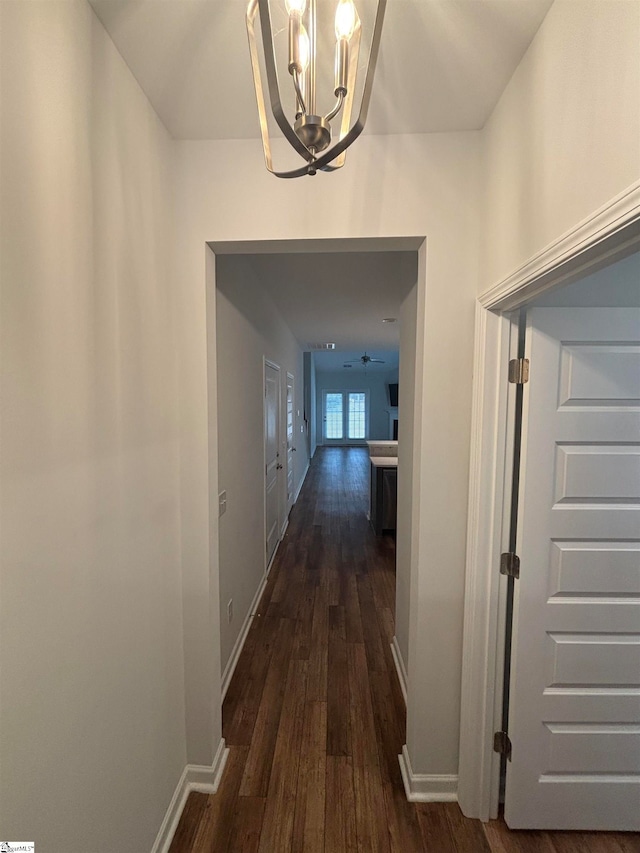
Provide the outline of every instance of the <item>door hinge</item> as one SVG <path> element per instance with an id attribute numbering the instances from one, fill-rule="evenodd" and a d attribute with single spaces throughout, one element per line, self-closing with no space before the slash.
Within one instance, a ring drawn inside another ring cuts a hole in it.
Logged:
<path id="1" fill-rule="evenodd" d="M 494 733 L 493 751 L 498 753 L 507 757 L 507 759 L 511 760 L 512 745 L 507 733 L 504 731 L 499 731 Z"/>
<path id="2" fill-rule="evenodd" d="M 510 359 L 509 366 L 509 375 L 508 373 L 509 382 L 513 384 L 526 384 L 529 380 L 529 359 L 524 358 Z"/>
<path id="3" fill-rule="evenodd" d="M 518 579 L 520 575 L 520 559 L 518 555 L 513 552 L 506 552 L 501 554 L 500 561 L 500 573 L 514 578 Z"/>

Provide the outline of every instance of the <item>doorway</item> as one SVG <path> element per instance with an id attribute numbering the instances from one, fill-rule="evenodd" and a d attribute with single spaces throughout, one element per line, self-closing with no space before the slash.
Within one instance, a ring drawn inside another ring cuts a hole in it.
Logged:
<path id="1" fill-rule="evenodd" d="M 308 315 L 309 292 L 300 285 L 300 276 L 282 276 L 275 265 L 282 263 L 290 270 L 295 261 L 318 272 L 318 286 L 329 304 L 326 282 L 334 280 L 336 271 L 343 275 L 341 300 L 335 308 L 330 337 L 339 337 L 341 325 L 364 336 L 365 302 L 375 303 L 377 288 L 392 294 L 380 307 L 375 334 L 403 336 L 402 384 L 407 390 L 403 400 L 406 410 L 399 438 L 406 450 L 403 458 L 405 487 L 399 496 L 398 569 L 397 624 L 401 635 L 396 642 L 405 662 L 408 658 L 411 563 L 412 490 L 418 485 L 413 473 L 413 389 L 420 376 L 416 373 L 418 263 L 417 240 L 406 241 L 375 241 L 378 250 L 374 251 L 370 240 L 362 253 L 358 241 L 327 241 L 328 268 L 323 268 L 316 241 L 312 261 L 298 247 L 294 253 L 269 255 L 277 247 L 251 246 L 252 251 L 217 256 L 215 309 L 218 387 L 217 399 L 219 487 L 227 492 L 226 515 L 219 520 L 221 641 L 224 692 L 232 674 L 266 580 L 254 542 L 263 511 L 261 493 L 253 485 L 256 469 L 268 474 L 260 437 L 260 461 L 255 452 L 256 399 L 260 406 L 260 425 L 265 390 L 255 379 L 255 364 L 264 359 L 280 369 L 282 384 L 278 451 L 271 447 L 270 459 L 278 473 L 283 522 L 278 537 L 281 541 L 288 513 L 300 488 L 308 466 L 315 418 L 302 383 L 305 373 L 303 353 L 313 341 L 308 334 L 287 332 L 282 323 L 283 307 L 299 302 Z M 343 435 L 362 445 L 369 433 L 367 397 L 354 379 L 354 386 L 343 398 Z M 261 547 L 263 553 L 275 554 L 274 512 L 270 512 Z M 367 282 L 349 304 L 345 291 L 357 276 Z M 367 336 L 354 341 L 359 356 L 371 343 Z M 278 305 L 273 290 L 279 282 L 284 282 Z M 390 316 L 398 319 L 395 327 L 381 323 Z M 385 411 L 382 420 L 385 432 L 389 429 L 389 414 Z M 285 471 L 277 468 L 277 453 Z"/>
<path id="2" fill-rule="evenodd" d="M 492 300 L 497 308 L 504 306 L 505 313 L 491 313 L 482 303 L 478 303 L 476 351 L 478 364 L 481 357 L 482 364 L 477 374 L 475 395 L 481 395 L 480 409 L 476 409 L 472 455 L 470 494 L 470 518 L 467 571 L 467 593 L 461 736 L 461 766 L 459 800 L 464 813 L 487 819 L 497 814 L 500 789 L 500 754 L 493 751 L 494 733 L 501 730 L 503 688 L 502 677 L 502 657 L 504 653 L 505 613 L 507 578 L 497 570 L 486 576 L 487 567 L 499 567 L 501 553 L 508 552 L 509 504 L 507 497 L 512 477 L 513 444 L 507 426 L 514 408 L 514 389 L 506 381 L 508 361 L 515 354 L 510 350 L 514 337 L 514 329 L 508 313 L 509 309 L 532 304 L 534 297 L 540 297 L 537 304 L 542 305 L 541 293 L 546 292 L 547 307 L 561 312 L 563 307 L 580 305 L 595 312 L 602 305 L 610 305 L 615 293 L 611 287 L 603 288 L 594 278 L 615 262 L 634 263 L 629 257 L 638 247 L 638 224 L 631 220 L 625 239 L 618 230 L 619 223 L 613 224 L 609 244 L 602 234 L 601 221 L 594 228 L 594 244 L 587 263 L 581 248 L 569 263 L 564 257 L 555 278 L 548 273 L 542 285 L 534 274 L 530 280 L 524 274 L 521 283 L 521 294 L 516 299 L 512 281 L 505 285 L 505 295 L 487 297 L 487 305 Z M 521 756 L 524 749 L 531 756 L 540 755 L 547 766 L 555 768 L 545 779 L 542 773 L 536 777 L 552 791 L 560 792 L 558 785 L 565 781 L 584 793 L 598 781 L 598 774 L 613 773 L 617 784 L 625 785 L 624 761 L 619 765 L 617 774 L 611 769 L 596 768 L 597 743 L 587 750 L 576 749 L 578 739 L 581 735 L 584 744 L 591 736 L 600 742 L 601 752 L 604 737 L 608 742 L 608 760 L 610 765 L 617 747 L 637 726 L 638 720 L 618 718 L 614 723 L 604 715 L 591 720 L 592 728 L 580 728 L 579 719 L 566 723 L 559 712 L 552 714 L 546 728 L 537 726 L 538 732 L 546 731 L 546 745 L 520 745 Z M 575 682 L 578 660 L 581 652 L 595 652 L 594 644 L 576 643 L 579 638 L 586 642 L 591 629 L 580 623 L 575 610 L 571 629 L 561 627 L 555 632 L 563 641 L 559 650 L 572 658 L 565 657 L 563 673 L 547 671 L 548 682 L 543 691 L 546 699 L 555 696 L 557 700 L 571 701 L 561 694 L 592 696 L 598 705 L 598 698 L 610 694 L 607 701 L 612 709 L 616 691 L 619 700 L 625 692 L 637 693 L 637 687 L 627 680 L 626 685 L 590 684 L 589 679 Z M 554 457 L 559 480 L 555 481 L 554 492 L 565 521 L 571 517 L 573 503 L 585 508 L 593 500 L 585 493 L 580 500 L 564 499 L 560 493 L 572 477 L 571 489 L 577 488 L 575 477 L 583 478 L 582 486 L 589 489 L 586 468 L 577 475 L 575 463 L 582 468 L 595 465 L 601 476 L 607 467 L 596 451 L 590 453 L 572 452 L 563 460 L 558 459 L 556 450 Z M 553 592 L 550 575 L 546 599 L 558 617 L 563 604 L 575 603 L 580 609 L 590 609 L 593 615 L 610 595 L 602 585 L 599 594 L 570 595 L 561 589 Z M 572 406 L 560 399 L 568 387 L 564 379 L 558 377 L 555 387 L 560 396 L 554 404 L 554 411 L 568 411 L 575 419 L 594 406 L 604 412 L 606 400 L 616 396 L 606 393 L 588 405 L 589 393 L 583 394 Z M 572 829 L 588 825 L 592 828 L 606 828 L 604 821 L 597 826 L 593 814 L 585 824 L 583 816 L 589 812 L 584 799 L 576 814 L 582 814 L 582 823 L 566 802 L 564 809 Z M 530 826 L 563 827 L 561 819 L 541 815 L 538 819 L 546 822 L 536 824 L 531 815 L 523 817 L 512 811 L 512 826 Z M 523 627 L 523 620 L 519 619 L 516 591 L 514 632 L 516 657 L 519 644 L 521 658 L 527 643 L 517 634 Z M 535 327 L 541 318 L 539 306 L 531 311 L 528 324 L 529 348 L 535 336 Z M 610 343 L 613 349 L 607 356 L 610 368 L 617 357 L 609 358 L 618 345 L 611 341 L 601 343 L 590 351 L 601 359 Z M 534 523 L 536 510 L 532 497 L 527 497 L 523 512 L 529 525 Z M 509 727 L 520 737 L 514 715 L 521 700 L 512 698 Z M 516 797 L 513 787 L 518 776 L 514 771 L 514 761 L 506 761 L 507 778 L 512 777 L 511 799 Z M 586 287 L 586 303 L 575 303 L 578 283 L 582 278 Z M 577 528 L 570 534 L 551 536 L 549 541 L 554 539 L 577 542 L 581 538 Z M 576 353 L 565 352 L 558 356 L 557 367 L 562 371 Z M 522 677 L 523 667 L 521 659 L 511 689 L 529 679 Z M 634 337 L 627 334 L 623 361 L 631 355 Z M 574 377 L 585 375 L 584 364 L 574 358 Z M 553 645 L 553 630 L 547 619 L 546 628 L 547 645 Z M 616 538 L 609 532 L 599 533 L 602 543 Z M 613 384 L 625 384 L 625 367 Z M 552 269 L 553 265 L 549 258 L 540 258 L 540 264 Z M 582 331 L 578 344 L 585 344 L 591 336 Z M 525 422 L 524 444 L 533 433 Z M 607 462 L 619 462 L 619 454 L 611 453 Z M 608 509 L 615 510 L 614 505 L 628 500 L 616 500 L 614 496 Z M 546 509 L 539 517 L 538 529 L 548 514 Z M 633 280 L 633 292 L 637 301 L 637 276 Z M 605 372 L 602 365 L 596 371 L 601 380 Z M 542 467 L 544 455 L 539 453 L 537 465 Z M 550 569 L 558 575 L 558 559 Z M 617 613 L 622 614 L 625 604 L 621 600 Z M 522 548 L 521 538 L 526 531 L 525 523 L 517 547 Z M 605 653 L 611 652 L 615 643 L 608 643 Z M 525 703 L 528 714 L 533 707 L 530 701 Z M 601 302 L 603 293 L 608 294 L 609 302 Z M 606 494 L 597 503 L 607 505 Z M 478 749 L 472 746 L 471 738 L 481 745 Z M 616 631 L 609 627 L 608 636 L 613 637 Z M 574 449 L 588 441 L 581 438 Z M 572 333 L 566 332 L 566 341 L 572 340 Z M 625 653 L 638 645 L 631 642 Z M 520 723 L 524 719 L 521 707 L 519 713 Z M 521 497 L 526 486 L 525 482 L 520 489 Z M 550 547 L 553 561 L 554 548 L 553 542 Z M 509 785 L 507 781 L 507 801 L 510 795 Z M 577 308 L 573 307 L 569 314 L 576 314 Z M 594 522 L 600 510 L 595 513 L 591 517 Z M 531 563 L 531 556 L 527 552 L 527 562 Z M 479 631 L 486 632 L 481 640 Z M 537 369 L 532 362 L 531 372 Z M 598 538 L 595 527 L 592 532 Z M 593 447 L 599 444 L 594 440 Z"/>
<path id="3" fill-rule="evenodd" d="M 280 506 L 279 473 L 282 468 L 279 451 L 280 417 L 280 366 L 264 359 L 264 441 L 265 471 L 265 540 L 266 556 L 265 563 L 268 571 L 280 538 Z"/>
<path id="4" fill-rule="evenodd" d="M 367 390 L 356 390 L 342 391 L 322 390 L 322 401 L 323 439 L 325 444 L 341 444 L 362 443 L 369 438 L 369 396 Z"/>

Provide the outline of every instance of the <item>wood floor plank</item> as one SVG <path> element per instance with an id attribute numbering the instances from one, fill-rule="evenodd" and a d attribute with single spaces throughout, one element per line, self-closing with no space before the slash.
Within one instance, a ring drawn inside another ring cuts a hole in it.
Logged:
<path id="1" fill-rule="evenodd" d="M 274 851 L 287 851 L 291 849 L 301 747 L 306 704 L 308 661 L 292 659 L 290 663 L 286 683 L 285 695 L 273 758 L 259 847 L 260 853 L 274 853 Z"/>
<path id="2" fill-rule="evenodd" d="M 203 815 L 207 807 L 209 799 L 208 795 L 203 793 L 191 792 L 188 797 L 170 847 L 169 853 L 188 853 L 192 850 L 193 840 Z"/>
<path id="3" fill-rule="evenodd" d="M 293 837 L 291 849 L 293 853 L 324 853 L 325 806 L 325 789 L 327 746 L 327 704 L 323 702 L 306 702 L 296 797 Z"/>
<path id="4" fill-rule="evenodd" d="M 384 793 L 378 759 L 378 753 L 373 714 L 370 697 L 366 650 L 363 644 L 348 644 L 348 651 L 352 753 L 358 850 L 367 853 L 389 852 L 390 846 L 388 827 L 386 820 Z"/>
<path id="5" fill-rule="evenodd" d="M 266 679 L 280 626 L 280 620 L 257 614 L 254 619 L 249 633 L 252 637 L 251 654 L 241 656 L 223 706 L 223 735 L 228 745 L 250 745 Z"/>
<path id="6" fill-rule="evenodd" d="M 357 586 L 365 645 L 369 670 L 373 672 L 386 672 L 386 665 L 377 613 L 369 579 L 367 575 L 360 575 L 357 579 Z"/>
<path id="7" fill-rule="evenodd" d="M 326 801 L 325 824 L 325 853 L 358 853 L 358 844 L 356 832 L 354 780 L 352 762 L 350 756 L 334 756 L 328 755 L 326 759 Z"/>
<path id="8" fill-rule="evenodd" d="M 422 851 L 422 837 L 416 809 L 414 804 L 407 801 L 403 787 L 387 782 L 383 782 L 383 786 L 390 843 L 391 853 L 406 853 L 406 851 Z"/>
<path id="9" fill-rule="evenodd" d="M 285 691 L 286 676 L 292 647 L 295 624 L 292 620 L 282 619 L 279 626 L 260 703 L 240 791 L 241 796 L 263 797 L 267 796 L 273 758 Z"/>
<path id="10" fill-rule="evenodd" d="M 311 649 L 309 660 L 308 701 L 326 701 L 327 697 L 328 632 L 328 608 L 326 586 L 320 584 L 315 592 L 311 634 Z"/>
<path id="11" fill-rule="evenodd" d="M 604 833 L 592 832 L 555 832 L 546 834 L 550 837 L 555 853 L 626 853 L 630 851 L 637 853 L 640 849 L 640 833 L 620 833 L 608 832 Z"/>
<path id="12" fill-rule="evenodd" d="M 423 842 L 422 850 L 427 851 L 438 851 L 438 853 L 458 853 L 454 840 L 451 827 L 442 804 L 438 803 L 417 803 L 416 810 Z"/>
<path id="13" fill-rule="evenodd" d="M 264 811 L 266 802 L 265 798 L 247 797 L 238 796 L 230 835 L 228 850 L 234 853 L 258 853 Z M 212 850 L 218 850 L 215 846 Z"/>
<path id="14" fill-rule="evenodd" d="M 327 728 L 326 753 L 332 755 L 351 755 L 350 721 L 349 708 L 350 699 L 346 636 L 345 615 L 343 606 L 329 607 L 328 671 L 327 700 Z"/>
<path id="15" fill-rule="evenodd" d="M 381 774 L 384 781 L 391 783 L 404 793 L 403 785 L 398 758 L 405 741 L 403 719 L 396 716 L 391 681 L 388 673 L 369 673 L 371 699 L 373 711 Z"/>
<path id="16" fill-rule="evenodd" d="M 225 850 L 229 849 L 229 840 L 233 826 L 233 816 L 235 811 L 241 779 L 248 752 L 246 747 L 230 747 L 225 770 L 225 785 L 221 786 L 216 794 L 208 797 L 207 806 L 201 818 L 193 839 L 192 848 L 192 853 L 208 853 L 212 850 L 217 849 Z"/>
<path id="17" fill-rule="evenodd" d="M 359 600 L 358 596 L 356 575 L 353 571 L 345 572 L 341 578 L 341 584 L 340 601 L 345 610 L 345 623 L 346 641 L 350 643 L 363 643 L 364 639 L 362 625 Z"/>
<path id="18" fill-rule="evenodd" d="M 492 853 L 557 853 L 549 834 L 545 832 L 512 831 L 505 825 L 504 820 L 500 819 L 483 824 L 483 829 Z"/>
<path id="19" fill-rule="evenodd" d="M 466 818 L 462 813 L 457 803 L 446 803 L 442 805 L 449 824 L 457 853 L 491 853 L 490 848 L 480 822 Z"/>

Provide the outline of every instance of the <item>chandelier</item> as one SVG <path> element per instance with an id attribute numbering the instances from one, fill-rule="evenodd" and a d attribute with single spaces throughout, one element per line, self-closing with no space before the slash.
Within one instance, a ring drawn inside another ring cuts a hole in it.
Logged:
<path id="1" fill-rule="evenodd" d="M 359 100 L 358 116 L 352 123 L 362 40 L 362 24 L 353 0 L 336 0 L 335 23 L 335 70 L 333 91 L 317 92 L 318 84 L 317 42 L 318 37 L 316 0 L 248 0 L 247 23 L 252 66 L 264 153 L 267 169 L 278 177 L 289 178 L 315 174 L 318 170 L 333 171 L 344 166 L 347 149 L 364 129 L 369 106 L 386 4 L 386 0 L 376 0 L 376 5 L 364 82 Z M 304 161 L 303 165 L 288 171 L 280 171 L 274 168 L 272 156 L 263 78 L 266 73 L 268 99 L 275 122 L 286 139 Z M 287 33 L 287 63 L 277 61 L 271 5 L 283 4 L 284 8 L 277 7 L 272 11 L 281 16 L 286 12 L 288 19 L 285 25 L 276 29 L 276 35 Z M 290 78 L 288 99 L 290 114 L 285 113 L 278 77 L 278 64 L 284 65 Z M 320 99 L 332 95 L 336 99 L 327 113 L 321 113 L 318 106 Z M 262 54 L 258 48 L 255 22 L 259 15 Z M 339 122 L 339 131 L 335 135 L 330 124 Z M 318 0 L 326 5 L 329 0 Z"/>

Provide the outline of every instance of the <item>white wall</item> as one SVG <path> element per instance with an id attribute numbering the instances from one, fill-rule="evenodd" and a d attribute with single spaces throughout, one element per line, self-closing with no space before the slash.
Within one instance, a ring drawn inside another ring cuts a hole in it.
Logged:
<path id="1" fill-rule="evenodd" d="M 391 439 L 387 374 L 382 372 L 366 372 L 360 368 L 344 369 L 333 371 L 318 371 L 316 381 L 316 404 L 317 436 L 324 436 L 323 409 L 323 390 L 340 390 L 367 391 L 369 400 L 369 430 L 367 438 L 372 440 L 385 439 Z"/>
<path id="2" fill-rule="evenodd" d="M 407 670 L 409 659 L 409 633 L 411 574 L 413 465 L 407 450 L 414 445 L 414 394 L 416 371 L 416 342 L 417 284 L 403 300 L 399 314 L 401 333 L 401 348 L 398 376 L 392 375 L 390 381 L 399 381 L 398 411 L 398 455 L 399 459 L 396 554 L 396 597 L 395 634 L 404 665 Z"/>
<path id="3" fill-rule="evenodd" d="M 503 279 L 532 256 L 639 179 L 640 175 L 640 62 L 637 55 L 640 42 L 640 2 L 634 0 L 555 0 L 539 31 L 502 96 L 483 132 L 484 201 L 481 292 Z"/>
<path id="4" fill-rule="evenodd" d="M 286 372 L 294 375 L 294 484 L 296 491 L 305 473 L 309 459 L 303 427 L 303 356 L 299 345 L 257 277 L 247 256 L 220 256 L 217 261 L 216 278 L 216 326 L 218 410 L 218 489 L 227 491 L 227 511 L 219 520 L 219 567 L 221 664 L 223 672 L 265 571 L 264 500 L 264 467 L 263 410 L 264 402 L 263 357 L 280 366 L 282 382 L 280 416 L 282 437 L 286 436 Z M 231 624 L 227 618 L 227 603 L 232 598 L 234 614 Z M 285 476 L 281 480 L 283 506 L 287 505 Z M 286 442 L 280 449 L 281 455 L 286 454 Z"/>
<path id="5" fill-rule="evenodd" d="M 180 572 L 179 447 L 173 289 L 170 273 L 172 222 L 172 148 L 167 134 L 89 7 L 84 2 L 30 2 L 1 3 L 2 142 L 1 147 L 2 256 L 1 493 L 2 547 L 0 613 L 0 824 L 2 836 L 34 840 L 39 853 L 100 853 L 114 848 L 136 853 L 150 849 L 186 761 Z"/>
<path id="6" fill-rule="evenodd" d="M 422 585 L 412 602 L 416 609 L 415 653 L 411 651 L 408 743 L 415 772 L 439 774 L 457 773 L 463 586 L 467 491 L 473 314 L 477 280 L 479 171 L 479 133 L 420 136 L 363 137 L 349 154 L 344 171 L 293 181 L 279 181 L 265 171 L 258 141 L 177 142 L 178 198 L 178 259 L 185 334 L 182 340 L 182 416 L 191 441 L 185 443 L 182 457 L 185 494 L 204 496 L 208 489 L 206 473 L 207 443 L 207 359 L 204 248 L 206 241 L 216 241 L 428 235 L 428 252 L 422 268 L 424 326 L 421 330 L 420 397 L 424 413 L 423 458 L 406 462 L 415 465 L 414 486 L 420 489 L 420 569 Z M 209 572 L 202 518 L 196 527 L 192 518 L 189 539 L 192 545 L 188 571 L 203 576 Z"/>

